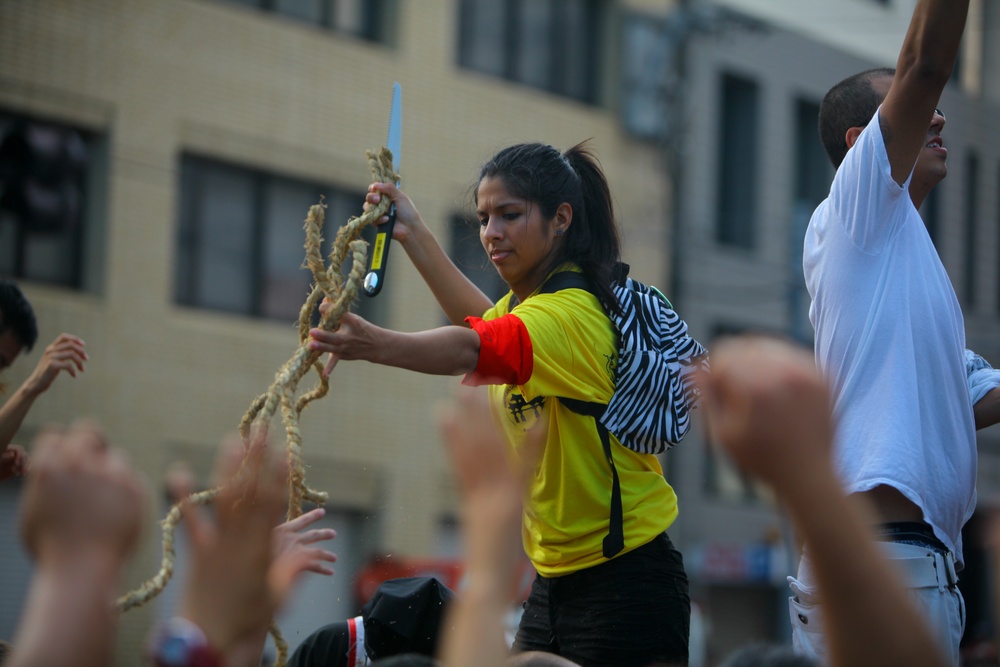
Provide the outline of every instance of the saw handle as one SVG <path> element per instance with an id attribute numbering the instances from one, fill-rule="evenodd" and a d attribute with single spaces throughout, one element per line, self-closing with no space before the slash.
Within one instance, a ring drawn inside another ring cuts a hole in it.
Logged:
<path id="1" fill-rule="evenodd" d="M 376 227 L 376 234 L 368 272 L 365 277 L 363 288 L 365 293 L 369 297 L 373 297 L 379 294 L 384 284 L 387 262 L 392 234 L 396 218 L 396 207 L 394 202 L 389 209 L 387 222 Z"/>

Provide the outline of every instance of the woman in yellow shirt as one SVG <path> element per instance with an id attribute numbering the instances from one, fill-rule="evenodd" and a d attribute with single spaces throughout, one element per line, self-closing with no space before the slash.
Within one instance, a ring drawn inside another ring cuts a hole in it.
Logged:
<path id="1" fill-rule="evenodd" d="M 494 304 L 459 271 L 432 235 L 407 196 L 391 184 L 372 184 L 368 197 L 369 205 L 388 195 L 397 207 L 393 238 L 402 245 L 453 324 L 429 331 L 406 333 L 379 328 L 349 313 L 337 332 L 313 331 L 313 349 L 331 353 L 332 360 L 357 359 L 433 374 L 464 375 L 464 384 L 488 385 L 494 415 L 515 451 L 524 444 L 525 434 L 541 422 L 547 429 L 544 450 L 525 505 L 522 533 L 524 549 L 537 571 L 515 642 L 515 649 L 549 651 L 586 666 L 687 665 L 689 618 L 688 584 L 682 561 L 665 532 L 677 516 L 677 501 L 655 457 L 622 447 L 612 435 L 613 468 L 604 451 L 594 419 L 569 410 L 556 397 L 607 404 L 613 392 L 617 347 L 616 333 L 607 313 L 618 311 L 611 275 L 620 258 L 620 243 L 607 181 L 594 157 L 581 144 L 563 153 L 544 144 L 520 144 L 503 149 L 482 167 L 475 199 L 483 248 L 511 291 Z M 579 271 L 591 289 L 568 288 L 549 293 L 541 289 L 549 276 L 562 271 Z"/>

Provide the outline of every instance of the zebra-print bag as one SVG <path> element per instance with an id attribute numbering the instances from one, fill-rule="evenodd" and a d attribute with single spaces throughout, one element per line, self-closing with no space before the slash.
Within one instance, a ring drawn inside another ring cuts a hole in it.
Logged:
<path id="1" fill-rule="evenodd" d="M 593 416 L 627 448 L 646 454 L 659 454 L 680 441 L 690 429 L 690 411 L 698 407 L 699 391 L 692 377 L 698 369 L 708 369 L 707 350 L 688 334 L 688 327 L 659 290 L 627 277 L 628 266 L 623 264 L 613 289 L 620 305 L 620 314 L 608 313 L 618 333 L 618 359 L 615 371 L 615 389 L 609 404 L 592 404 L 572 399 L 558 398 L 571 410 Z M 571 287 L 592 291 L 583 275 L 575 272 L 560 272 L 549 279 L 540 291 L 548 293 Z"/>

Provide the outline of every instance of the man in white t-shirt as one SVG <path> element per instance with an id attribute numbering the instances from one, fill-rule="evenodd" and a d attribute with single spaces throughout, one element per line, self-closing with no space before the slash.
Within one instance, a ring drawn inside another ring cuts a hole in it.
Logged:
<path id="1" fill-rule="evenodd" d="M 973 408 L 966 375 L 964 320 L 955 292 L 917 210 L 932 188 L 945 177 L 947 152 L 940 136 L 946 120 L 936 106 L 955 62 L 969 4 L 968 0 L 921 0 L 916 8 L 895 69 L 870 70 L 844 80 L 829 91 L 820 109 L 820 137 L 837 170 L 829 197 L 814 211 L 804 245 L 804 273 L 811 298 L 810 317 L 816 332 L 816 358 L 833 386 L 838 427 L 835 461 L 847 493 L 865 500 L 874 513 L 876 537 L 927 613 L 944 654 L 956 665 L 966 615 L 955 572 L 962 567 L 961 528 L 975 509 L 976 429 L 1000 421 L 1000 389 L 995 387 Z M 790 601 L 793 641 L 799 652 L 827 658 L 807 543 L 797 577 L 789 579 L 793 595 Z"/>

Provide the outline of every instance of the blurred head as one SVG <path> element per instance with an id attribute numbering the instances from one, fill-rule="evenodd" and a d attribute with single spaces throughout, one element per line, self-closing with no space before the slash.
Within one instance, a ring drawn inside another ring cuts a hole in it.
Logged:
<path id="1" fill-rule="evenodd" d="M 615 303 L 610 288 L 612 268 L 620 257 L 620 243 L 607 181 L 597 161 L 582 143 L 562 153 L 550 145 L 532 143 L 514 145 L 500 151 L 482 167 L 475 199 L 482 243 L 493 264 L 510 287 L 522 298 L 536 289 L 551 271 L 564 262 L 576 262 L 591 281 L 602 302 Z"/>
<path id="2" fill-rule="evenodd" d="M 38 337 L 37 323 L 32 307 L 16 284 L 11 280 L 0 279 L 0 370 L 9 366 L 23 349 L 30 351 Z"/>

